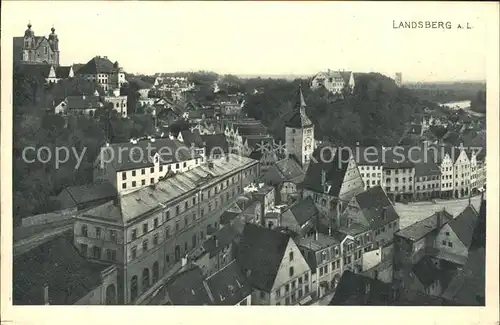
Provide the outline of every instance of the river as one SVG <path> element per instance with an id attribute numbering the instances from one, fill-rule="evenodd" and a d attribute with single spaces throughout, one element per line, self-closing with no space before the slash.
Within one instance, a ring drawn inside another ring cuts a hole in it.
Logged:
<path id="1" fill-rule="evenodd" d="M 460 101 L 444 103 L 440 103 L 438 104 L 455 110 L 462 109 L 468 113 L 473 116 L 485 116 L 485 114 L 472 111 L 470 108 L 471 108 L 471 103 L 470 99 L 465 101 Z"/>

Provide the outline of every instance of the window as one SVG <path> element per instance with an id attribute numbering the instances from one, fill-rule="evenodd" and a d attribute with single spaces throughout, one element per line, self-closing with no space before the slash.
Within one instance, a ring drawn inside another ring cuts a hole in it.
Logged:
<path id="1" fill-rule="evenodd" d="M 145 175 L 145 169 L 143 169 L 145 168 L 141 169 L 141 174 L 144 175 Z"/>
<path id="2" fill-rule="evenodd" d="M 143 225 L 143 232 L 145 235 L 148 231 L 148 225 L 149 224 L 145 223 Z"/>
<path id="3" fill-rule="evenodd" d="M 114 261 L 116 261 L 116 251 L 114 250 L 108 249 L 106 253 L 107 257 L 107 260 Z"/>
<path id="4" fill-rule="evenodd" d="M 153 245 L 158 245 L 159 239 L 159 235 L 160 234 L 156 233 L 153 238 Z"/>
<path id="5" fill-rule="evenodd" d="M 286 283 L 285 288 L 285 293 L 288 293 L 290 288 L 288 283 L 287 285 Z"/>
<path id="6" fill-rule="evenodd" d="M 150 170 L 151 173 L 154 173 L 154 167 L 151 167 Z"/>
<path id="7" fill-rule="evenodd" d="M 141 185 L 144 186 L 146 182 L 144 179 L 142 180 L 141 181 Z"/>
<path id="8" fill-rule="evenodd" d="M 136 171 L 134 171 L 136 170 L 132 171 L 132 176 L 135 177 L 136 175 Z"/>
<path id="9" fill-rule="evenodd" d="M 135 240 L 137 237 L 137 231 L 138 230 L 134 229 L 132 231 L 132 240 Z"/>
<path id="10" fill-rule="evenodd" d="M 180 207 L 178 206 L 176 206 L 176 215 L 179 215 L 180 213 Z"/>
<path id="11" fill-rule="evenodd" d="M 179 163 L 176 163 L 175 168 L 175 169 L 179 169 Z"/>
<path id="12" fill-rule="evenodd" d="M 132 187 L 136 187 L 136 181 L 132 181 Z"/>
<path id="13" fill-rule="evenodd" d="M 126 189 L 126 183 L 123 183 L 122 185 L 122 189 Z"/>
<path id="14" fill-rule="evenodd" d="M 168 221 L 170 218 L 170 211 L 166 210 L 168 211 L 165 211 L 165 221 Z"/>
<path id="15" fill-rule="evenodd" d="M 81 228 L 81 233 L 83 237 L 88 237 L 88 229 L 87 225 L 82 225 Z"/>
<path id="16" fill-rule="evenodd" d="M 452 247 L 453 246 L 452 242 L 448 242 L 448 247 Z"/>
<path id="17" fill-rule="evenodd" d="M 126 176 L 126 172 L 122 172 L 122 180 L 126 180 L 128 178 Z"/>
<path id="18" fill-rule="evenodd" d="M 304 280 L 307 281 L 308 281 L 309 277 L 309 275 L 310 274 L 306 273 L 304 275 Z"/>
<path id="19" fill-rule="evenodd" d="M 188 217 L 184 217 L 184 227 L 187 227 L 189 222 L 188 221 Z"/>
<path id="20" fill-rule="evenodd" d="M 260 298 L 263 299 L 265 298 L 265 293 L 261 291 L 260 294 Z"/>
<path id="21" fill-rule="evenodd" d="M 168 225 L 165 230 L 165 238 L 169 238 L 170 236 L 170 228 Z"/>
<path id="22" fill-rule="evenodd" d="M 101 228 L 99 227 L 97 227 L 95 228 L 96 232 L 96 238 L 99 239 L 101 238 Z"/>
<path id="23" fill-rule="evenodd" d="M 160 166 L 159 169 L 160 172 L 164 171 L 163 170 L 163 166 Z"/>
<path id="24" fill-rule="evenodd" d="M 176 232 L 179 231 L 180 227 L 180 221 L 177 220 L 176 222 L 175 229 L 176 227 Z"/>
<path id="25" fill-rule="evenodd" d="M 307 294 L 309 293 L 309 285 L 305 285 L 304 290 L 306 295 Z"/>
<path id="26" fill-rule="evenodd" d="M 148 241 L 147 239 L 143 241 L 142 246 L 143 251 L 146 252 L 148 249 Z"/>
<path id="27" fill-rule="evenodd" d="M 291 278 L 294 274 L 294 270 L 293 267 L 290 267 L 289 270 L 289 275 Z"/>
<path id="28" fill-rule="evenodd" d="M 94 246 L 93 249 L 93 257 L 99 259 L 101 258 L 101 248 L 97 246 Z"/>
<path id="29" fill-rule="evenodd" d="M 449 236 L 451 234 L 448 232 L 446 232 L 446 236 Z"/>
<path id="30" fill-rule="evenodd" d="M 291 252 L 290 251 L 289 256 L 290 261 L 292 261 L 294 256 L 293 257 L 293 252 Z"/>
<path id="31" fill-rule="evenodd" d="M 446 241 L 443 240 L 442 243 L 442 245 L 446 246 Z"/>
<path id="32" fill-rule="evenodd" d="M 80 251 L 83 256 L 87 256 L 88 249 L 88 245 L 84 244 L 80 244 Z"/>
<path id="33" fill-rule="evenodd" d="M 111 241 L 116 243 L 117 241 L 117 235 L 115 230 L 109 230 L 109 237 Z"/>

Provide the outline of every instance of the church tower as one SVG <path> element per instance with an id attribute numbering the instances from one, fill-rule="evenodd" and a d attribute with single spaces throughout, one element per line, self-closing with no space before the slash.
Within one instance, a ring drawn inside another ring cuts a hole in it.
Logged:
<path id="1" fill-rule="evenodd" d="M 49 34 L 48 40 L 53 53 L 50 59 L 49 63 L 50 63 L 56 66 L 59 66 L 59 40 L 57 34 L 55 34 L 55 29 L 53 26 L 51 29 L 51 34 Z"/>
<path id="2" fill-rule="evenodd" d="M 292 113 L 285 122 L 285 129 L 286 149 L 289 156 L 294 156 L 302 166 L 304 170 L 306 170 L 315 147 L 314 132 L 314 126 L 310 119 L 307 116 L 305 111 L 306 105 L 302 92 L 301 86 L 299 86 L 296 97 Z"/>

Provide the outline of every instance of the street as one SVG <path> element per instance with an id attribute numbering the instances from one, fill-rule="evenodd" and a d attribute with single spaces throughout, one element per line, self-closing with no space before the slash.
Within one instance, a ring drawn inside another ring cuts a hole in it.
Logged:
<path id="1" fill-rule="evenodd" d="M 412 224 L 428 217 L 437 211 L 439 211 L 445 208 L 447 212 L 451 214 L 455 217 L 467 207 L 468 203 L 468 197 L 463 199 L 451 200 L 436 200 L 436 203 L 428 202 L 418 202 L 406 204 L 398 203 L 395 204 L 395 208 L 400 217 L 400 229 L 405 228 Z M 471 202 L 475 209 L 479 211 L 481 196 L 479 195 L 471 198 Z"/>

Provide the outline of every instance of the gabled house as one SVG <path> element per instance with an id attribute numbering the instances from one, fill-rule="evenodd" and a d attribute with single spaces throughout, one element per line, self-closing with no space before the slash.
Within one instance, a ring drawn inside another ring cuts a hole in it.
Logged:
<path id="1" fill-rule="evenodd" d="M 316 162 L 311 163 L 308 168 L 303 182 L 301 183 L 302 193 L 303 197 L 312 197 L 320 212 L 330 217 L 337 216 L 341 214 L 353 196 L 363 191 L 364 187 L 363 181 L 358 170 L 356 162 L 352 154 L 349 150 L 338 150 L 332 160 L 330 154 L 333 155 L 331 151 L 323 152 L 320 158 L 320 150 L 316 150 L 315 155 Z"/>
<path id="2" fill-rule="evenodd" d="M 453 220 L 446 224 L 440 229 L 435 241 L 436 254 L 435 257 L 458 265 L 464 265 L 466 262 L 468 257 L 468 253 L 472 243 L 473 237 L 478 220 L 478 212 L 470 205 Z"/>
<path id="3" fill-rule="evenodd" d="M 424 256 L 414 265 L 409 274 L 410 280 L 405 281 L 405 288 L 410 288 L 408 289 L 422 292 L 432 296 L 440 296 L 445 285 L 446 277 L 444 272 L 439 268 L 439 263 L 433 260 L 428 256 Z"/>
<path id="4" fill-rule="evenodd" d="M 205 145 L 205 149 L 206 155 L 209 159 L 216 159 L 221 157 L 229 153 L 229 147 L 228 143 L 224 134 L 200 134 L 202 141 Z M 192 130 L 199 133 L 199 129 Z"/>
<path id="5" fill-rule="evenodd" d="M 248 278 L 253 288 L 252 303 L 256 305 L 296 305 L 302 300 L 310 296 L 311 284 L 311 270 L 296 244 L 289 235 L 277 231 L 251 224 L 245 224 L 237 256 L 237 261 Z"/>
<path id="6" fill-rule="evenodd" d="M 190 260 L 195 264 L 200 267 L 205 275 L 209 276 L 217 272 L 233 261 L 235 250 L 234 243 L 239 235 L 236 229 L 229 225 L 221 228 L 202 243 L 201 247 L 191 254 L 188 254 Z"/>
<path id="7" fill-rule="evenodd" d="M 269 185 L 276 186 L 278 191 L 278 202 L 289 203 L 298 199 L 300 195 L 298 185 L 302 183 L 305 176 L 305 172 L 297 160 L 293 157 L 289 157 L 279 161 L 271 165 L 266 172 L 262 175 L 261 180 Z"/>
<path id="8" fill-rule="evenodd" d="M 206 279 L 207 286 L 213 298 L 213 305 L 235 305 L 239 306 L 252 305 L 252 287 L 249 281 L 237 263 L 234 261 L 224 267 L 219 271 Z"/>
<path id="9" fill-rule="evenodd" d="M 409 267 L 410 269 L 424 256 L 434 253 L 434 246 L 436 238 L 443 226 L 452 221 L 454 217 L 443 209 L 422 220 L 400 230 L 394 234 L 394 276 L 403 278 L 407 275 Z"/>
<path id="10" fill-rule="evenodd" d="M 197 131 L 184 130 L 179 132 L 177 139 L 183 143 L 191 150 L 196 154 L 205 157 L 205 145 L 200 135 Z"/>
<path id="11" fill-rule="evenodd" d="M 358 306 L 363 305 L 367 305 L 382 306 L 391 304 L 393 297 L 393 289 L 391 285 L 378 280 L 363 276 L 349 271 L 345 271 L 342 276 L 332 299 L 329 304 L 330 305 Z"/>
<path id="12" fill-rule="evenodd" d="M 56 78 L 59 80 L 65 79 L 69 79 L 74 77 L 74 71 L 72 66 L 57 66 L 55 69 L 56 74 Z"/>
<path id="13" fill-rule="evenodd" d="M 295 233 L 301 237 L 305 237 L 314 235 L 318 224 L 319 212 L 314 202 L 310 196 L 294 203 L 281 214 L 280 221 L 280 227 L 286 229 Z"/>
<path id="14" fill-rule="evenodd" d="M 393 234 L 399 230 L 399 217 L 388 197 L 380 186 L 376 186 L 358 194 L 352 198 L 345 211 L 340 217 L 340 224 L 348 228 L 351 224 L 356 223 L 366 226 L 370 228 L 374 237 L 373 242 L 376 248 L 393 242 Z"/>
<path id="15" fill-rule="evenodd" d="M 332 237 L 317 232 L 313 235 L 308 237 L 298 239 L 297 244 L 303 255 L 311 268 L 312 280 L 312 290 L 316 295 L 316 297 L 323 297 L 327 292 L 336 288 L 342 274 L 341 259 L 342 261 L 340 242 Z"/>
<path id="16" fill-rule="evenodd" d="M 89 96 L 84 95 L 80 96 L 70 96 L 66 97 L 66 99 L 55 106 L 54 110 L 56 114 L 68 114 L 83 115 L 94 116 L 98 109 L 104 107 L 103 103 L 101 102 L 100 97 L 95 95 Z"/>

